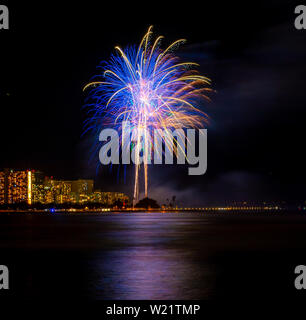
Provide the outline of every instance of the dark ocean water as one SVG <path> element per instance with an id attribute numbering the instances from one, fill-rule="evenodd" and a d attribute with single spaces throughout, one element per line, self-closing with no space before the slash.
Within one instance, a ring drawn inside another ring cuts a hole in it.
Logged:
<path id="1" fill-rule="evenodd" d="M 294 269 L 296 265 L 306 264 L 306 215 L 252 214 L 157 213 L 119 214 L 8 214 L 0 213 L 0 264 L 8 265 L 10 272 L 10 290 L 5 293 L 8 297 L 34 299 L 40 298 L 73 299 L 79 298 L 92 299 L 200 299 L 217 301 L 221 299 L 259 299 L 298 298 L 302 293 L 294 288 Z"/>

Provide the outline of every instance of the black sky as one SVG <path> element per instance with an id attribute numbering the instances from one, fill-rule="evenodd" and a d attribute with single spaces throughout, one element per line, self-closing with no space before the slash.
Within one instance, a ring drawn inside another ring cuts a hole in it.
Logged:
<path id="1" fill-rule="evenodd" d="M 305 118 L 306 30 L 294 30 L 294 8 L 300 1 L 273 1 L 252 2 L 220 1 L 209 3 L 204 1 L 185 3 L 173 2 L 131 3 L 122 4 L 118 2 L 88 1 L 83 4 L 33 1 L 19 4 L 3 1 L 10 9 L 10 30 L 0 30 L 0 62 L 1 150 L 0 167 L 27 168 L 39 169 L 50 175 L 60 178 L 92 177 L 103 190 L 121 190 L 129 192 L 132 179 L 128 169 L 125 181 L 122 169 L 118 178 L 117 169 L 103 168 L 96 173 L 97 162 L 89 163 L 90 136 L 81 137 L 85 115 L 81 108 L 84 103 L 82 87 L 96 72 L 96 66 L 111 54 L 115 45 L 123 46 L 138 43 L 149 25 L 153 24 L 156 34 L 163 34 L 168 42 L 181 38 L 188 38 L 188 44 L 177 52 L 184 58 L 191 59 L 201 64 L 201 72 L 211 78 L 216 94 L 212 96 L 213 102 L 205 107 L 212 119 L 208 132 L 208 172 L 203 176 L 187 176 L 187 167 L 174 167 L 156 166 L 150 168 L 151 194 L 161 201 L 175 194 L 182 204 L 238 199 L 292 200 L 305 198 L 306 178 L 304 147 L 305 131 Z"/>

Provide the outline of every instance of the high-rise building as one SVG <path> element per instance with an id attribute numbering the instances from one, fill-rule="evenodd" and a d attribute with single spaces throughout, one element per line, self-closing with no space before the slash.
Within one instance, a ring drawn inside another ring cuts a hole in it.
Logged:
<path id="1" fill-rule="evenodd" d="M 72 183 L 72 181 L 54 180 L 53 181 L 53 189 L 55 201 L 57 203 L 63 204 L 71 201 Z"/>
<path id="2" fill-rule="evenodd" d="M 72 181 L 72 192 L 74 192 L 80 195 L 88 195 L 92 193 L 93 193 L 94 181 L 92 180 L 79 179 L 79 180 Z"/>
<path id="3" fill-rule="evenodd" d="M 4 171 L 1 171 L 0 174 L 0 204 L 4 204 L 5 202 L 5 175 Z"/>
<path id="4" fill-rule="evenodd" d="M 24 171 L 10 169 L 6 169 L 0 172 L 0 203 L 9 204 L 24 202 L 31 204 L 32 202 L 32 172 L 28 170 Z"/>
<path id="5" fill-rule="evenodd" d="M 44 199 L 42 203 L 47 204 L 49 204 L 55 202 L 53 188 L 53 178 L 45 177 L 44 182 Z"/>
<path id="6" fill-rule="evenodd" d="M 45 179 L 44 175 L 41 171 L 37 171 L 33 170 L 32 173 L 32 203 L 44 203 L 45 199 L 45 194 L 44 183 Z"/>

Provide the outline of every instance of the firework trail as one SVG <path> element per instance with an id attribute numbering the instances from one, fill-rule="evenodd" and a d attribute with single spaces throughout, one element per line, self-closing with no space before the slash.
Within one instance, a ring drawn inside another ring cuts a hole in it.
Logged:
<path id="1" fill-rule="evenodd" d="M 111 56 L 110 60 L 102 66 L 103 72 L 92 79 L 94 80 L 85 86 L 83 90 L 90 89 L 88 100 L 93 102 L 87 104 L 90 115 L 85 124 L 86 130 L 112 126 L 121 132 L 121 121 L 129 121 L 132 128 L 137 128 L 138 134 L 133 138 L 129 149 L 135 148 L 136 159 L 135 164 L 134 202 L 138 200 L 139 192 L 139 178 L 140 166 L 138 162 L 140 153 L 147 147 L 153 145 L 153 141 L 144 140 L 140 138 L 140 131 L 151 133 L 155 129 L 169 130 L 191 128 L 201 128 L 208 120 L 208 115 L 196 107 L 200 99 L 208 99 L 206 92 L 212 90 L 206 86 L 210 84 L 210 80 L 193 69 L 198 65 L 192 62 L 181 62 L 173 52 L 180 45 L 185 42 L 184 38 L 176 41 L 162 51 L 160 47 L 162 36 L 158 37 L 152 42 L 152 25 L 143 38 L 138 48 L 133 46 L 123 50 L 119 47 L 115 47 L 117 53 Z M 148 158 L 143 160 L 144 173 L 145 198 L 148 193 Z M 144 157 L 148 157 L 148 153 L 144 152 Z"/>

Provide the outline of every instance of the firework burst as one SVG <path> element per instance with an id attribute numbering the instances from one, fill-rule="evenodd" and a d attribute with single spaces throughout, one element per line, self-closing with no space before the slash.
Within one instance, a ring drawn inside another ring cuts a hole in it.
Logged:
<path id="1" fill-rule="evenodd" d="M 198 64 L 191 62 L 183 62 L 172 52 L 186 41 L 181 39 L 174 42 L 163 51 L 161 47 L 162 36 L 157 37 L 153 42 L 152 37 L 152 25 L 143 38 L 138 48 L 133 46 L 123 50 L 119 47 L 115 48 L 117 52 L 111 56 L 110 60 L 102 66 L 103 72 L 93 78 L 93 81 L 87 84 L 84 89 L 90 90 L 88 107 L 90 116 L 85 124 L 86 130 L 95 128 L 112 127 L 121 132 L 121 123 L 128 120 L 133 128 L 137 128 L 139 133 L 143 128 L 145 132 L 151 132 L 155 129 L 169 130 L 191 128 L 201 128 L 208 122 L 208 115 L 197 107 L 202 99 L 210 100 L 206 95 L 211 89 L 207 87 L 210 83 L 209 79 L 199 74 L 195 69 Z M 139 156 L 144 147 L 144 143 L 138 134 L 128 148 L 135 148 L 135 154 Z M 138 200 L 139 192 L 139 178 L 140 164 L 135 164 L 134 202 Z M 144 175 L 145 197 L 148 192 L 148 170 L 146 158 L 144 160 Z"/>

